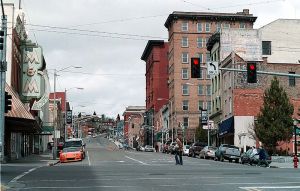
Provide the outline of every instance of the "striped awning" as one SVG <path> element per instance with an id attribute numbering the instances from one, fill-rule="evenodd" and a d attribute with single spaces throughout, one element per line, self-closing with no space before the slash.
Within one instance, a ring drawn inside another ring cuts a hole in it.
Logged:
<path id="1" fill-rule="evenodd" d="M 12 97 L 12 110 L 5 114 L 6 117 L 17 118 L 31 120 L 35 121 L 35 119 L 30 112 L 26 109 L 24 105 L 20 99 L 18 95 L 10 86 L 6 84 L 5 89 Z"/>

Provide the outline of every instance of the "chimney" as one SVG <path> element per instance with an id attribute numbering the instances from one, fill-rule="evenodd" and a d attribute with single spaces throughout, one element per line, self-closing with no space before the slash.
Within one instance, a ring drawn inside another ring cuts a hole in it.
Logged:
<path id="1" fill-rule="evenodd" d="M 243 14 L 248 15 L 249 15 L 249 9 L 243 9 Z"/>

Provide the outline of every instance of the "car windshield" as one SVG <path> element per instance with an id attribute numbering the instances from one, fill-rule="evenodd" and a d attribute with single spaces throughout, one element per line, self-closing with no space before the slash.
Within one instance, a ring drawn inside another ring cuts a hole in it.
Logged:
<path id="1" fill-rule="evenodd" d="M 71 152 L 75 152 L 80 151 L 80 148 L 74 147 L 68 147 L 70 148 L 65 148 L 61 151 L 64 153 Z"/>
<path id="2" fill-rule="evenodd" d="M 298 161 L 300 151 L 300 0 L 1 0 L 0 43 L 0 150 L 0 190 L 111 191 L 248 191 L 252 190 L 273 191 L 300 190 L 300 165 Z M 255 153 L 246 150 L 257 148 Z M 265 148 L 264 152 L 259 152 L 259 148 Z"/>
<path id="3" fill-rule="evenodd" d="M 66 143 L 65 141 L 64 147 L 81 147 L 82 146 L 82 142 L 80 141 L 67 141 Z"/>

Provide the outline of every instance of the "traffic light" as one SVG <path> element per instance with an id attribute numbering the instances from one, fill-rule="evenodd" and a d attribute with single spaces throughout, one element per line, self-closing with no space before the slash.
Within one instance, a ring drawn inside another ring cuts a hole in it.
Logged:
<path id="1" fill-rule="evenodd" d="M 4 47 L 4 31 L 2 30 L 0 30 L 0 51 L 2 51 Z"/>
<path id="2" fill-rule="evenodd" d="M 247 63 L 247 82 L 250 83 L 257 83 L 257 70 L 256 63 Z"/>
<path id="3" fill-rule="evenodd" d="M 201 70 L 200 65 L 200 58 L 191 58 L 191 78 L 198 78 L 202 77 L 200 75 Z"/>
<path id="4" fill-rule="evenodd" d="M 10 111 L 12 108 L 12 99 L 11 101 L 12 97 L 12 96 L 7 93 L 9 92 L 5 92 L 5 113 L 9 113 L 7 112 Z"/>

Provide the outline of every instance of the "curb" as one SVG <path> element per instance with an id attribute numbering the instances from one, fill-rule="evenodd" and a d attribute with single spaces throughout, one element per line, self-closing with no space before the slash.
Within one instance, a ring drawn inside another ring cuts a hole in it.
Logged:
<path id="1" fill-rule="evenodd" d="M 59 159 L 58 161 L 52 163 L 48 163 L 48 166 L 54 166 L 59 163 L 60 163 Z"/>

